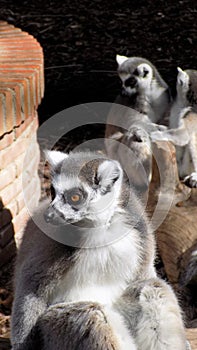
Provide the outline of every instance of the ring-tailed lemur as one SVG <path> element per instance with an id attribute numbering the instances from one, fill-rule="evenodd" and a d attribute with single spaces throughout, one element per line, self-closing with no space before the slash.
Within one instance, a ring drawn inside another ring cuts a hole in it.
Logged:
<path id="1" fill-rule="evenodd" d="M 163 140 L 172 141 L 177 147 L 177 160 L 180 178 L 184 178 L 185 183 L 191 187 L 197 187 L 197 70 L 186 70 L 184 71 L 180 68 L 178 68 L 177 83 L 177 95 L 171 109 L 169 123 L 170 130 L 153 132 L 151 135 L 152 140 Z"/>
<path id="2" fill-rule="evenodd" d="M 128 97 L 128 104 L 133 108 L 147 115 L 153 123 L 157 123 L 163 121 L 163 119 L 171 101 L 171 97 L 168 85 L 164 81 L 156 68 L 151 62 L 143 58 L 139 57 L 129 57 L 117 55 L 116 58 L 118 65 L 118 74 L 122 82 L 122 91 L 123 99 L 119 98 L 117 103 L 124 104 L 124 96 Z"/>
<path id="3" fill-rule="evenodd" d="M 121 131 L 118 131 L 111 135 L 111 137 L 105 139 L 105 144 L 107 151 L 108 156 L 113 159 L 118 160 L 138 193 L 141 198 L 144 198 L 145 202 L 148 193 L 149 183 L 151 179 L 152 171 L 152 157 L 151 144 L 149 136 L 147 131 L 139 124 L 135 125 L 131 125 L 125 132 Z"/>
<path id="4" fill-rule="evenodd" d="M 52 168 L 51 204 L 46 208 L 41 205 L 34 217 L 27 225 L 17 259 L 15 275 L 15 294 L 11 322 L 11 341 L 13 350 L 25 350 L 37 348 L 41 350 L 85 350 L 89 349 L 94 350 L 153 350 L 186 349 L 185 333 L 180 310 L 174 294 L 170 286 L 156 276 L 154 265 L 155 248 L 154 235 L 150 228 L 140 203 L 128 182 L 119 163 L 97 154 L 83 152 L 66 154 L 52 150 L 47 156 Z M 52 229 L 52 238 L 42 232 L 42 227 L 35 224 L 37 217 Z M 64 243 L 72 242 L 73 246 Z M 58 242 L 61 235 L 62 243 Z"/>
<path id="5" fill-rule="evenodd" d="M 151 163 L 152 159 L 151 144 L 149 137 L 150 132 L 154 130 L 163 130 L 167 128 L 154 123 L 162 122 L 171 100 L 169 89 L 167 85 L 161 77 L 158 71 L 154 65 L 146 59 L 139 57 L 129 57 L 117 55 L 116 58 L 118 65 L 118 73 L 122 83 L 122 93 L 117 97 L 116 102 L 112 107 L 108 116 L 105 136 L 106 138 L 105 145 L 107 155 L 112 158 L 118 160 L 131 176 L 132 181 L 136 183 L 137 190 L 141 192 L 142 196 L 147 194 L 149 183 L 151 179 Z M 122 128 L 116 127 L 121 124 Z M 143 137 L 139 137 L 139 134 L 143 135 Z M 140 149 L 140 158 L 138 156 Z M 136 170 L 134 175 L 134 169 Z"/>
<path id="6" fill-rule="evenodd" d="M 132 182 L 139 194 L 146 199 L 150 181 L 151 181 L 152 171 L 152 149 L 150 137 L 151 132 L 155 130 L 166 130 L 165 126 L 155 124 L 151 122 L 148 116 L 128 107 L 118 104 L 113 104 L 107 118 L 105 137 L 105 147 L 107 155 L 111 158 L 119 161 L 123 169 L 126 171 L 129 178 Z"/>

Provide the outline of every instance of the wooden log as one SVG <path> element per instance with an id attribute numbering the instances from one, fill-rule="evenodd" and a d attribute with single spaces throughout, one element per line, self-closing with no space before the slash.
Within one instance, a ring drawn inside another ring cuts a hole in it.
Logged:
<path id="1" fill-rule="evenodd" d="M 166 273 L 170 282 L 175 284 L 180 282 L 183 285 L 187 285 L 197 274 L 197 264 L 194 264 L 194 259 L 197 263 L 197 257 L 193 256 L 193 264 L 192 261 L 192 253 L 196 249 L 197 253 L 197 248 L 196 244 L 197 238 L 197 207 L 173 207 L 169 212 L 166 218 L 157 231 L 157 241 L 159 250 L 162 260 L 164 264 Z"/>
<path id="2" fill-rule="evenodd" d="M 165 269 L 167 276 L 170 282 L 176 284 L 180 282 L 184 286 L 195 280 L 197 273 L 197 259 L 194 253 L 197 249 L 197 223 L 196 219 L 197 211 L 197 190 L 188 188 L 179 180 L 176 157 L 175 147 L 171 142 L 161 142 L 153 143 L 153 174 L 149 194 L 148 211 L 150 216 L 155 214 L 155 210 L 157 210 L 157 216 L 153 224 L 157 225 L 157 217 L 161 222 L 161 217 L 165 219 L 156 228 L 156 236 L 158 247 Z"/>
<path id="3" fill-rule="evenodd" d="M 196 328 L 190 328 L 186 330 L 186 333 L 188 341 L 190 342 L 191 348 L 193 350 L 197 349 L 197 328 Z M 197 327 L 197 323 L 196 326 Z"/>

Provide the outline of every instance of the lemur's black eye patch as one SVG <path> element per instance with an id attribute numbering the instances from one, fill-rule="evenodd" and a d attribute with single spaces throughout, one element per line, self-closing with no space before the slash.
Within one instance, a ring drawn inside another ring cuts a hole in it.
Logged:
<path id="1" fill-rule="evenodd" d="M 133 77 L 128 78 L 125 82 L 125 86 L 127 87 L 131 87 L 131 88 L 135 87 L 135 86 L 137 82 L 136 78 L 132 76 Z"/>
<path id="2" fill-rule="evenodd" d="M 76 208 L 82 205 L 85 201 L 87 197 L 87 196 L 86 192 L 79 188 L 72 188 L 74 189 L 67 190 L 64 192 L 64 196 L 65 202 L 72 206 L 72 207 Z"/>

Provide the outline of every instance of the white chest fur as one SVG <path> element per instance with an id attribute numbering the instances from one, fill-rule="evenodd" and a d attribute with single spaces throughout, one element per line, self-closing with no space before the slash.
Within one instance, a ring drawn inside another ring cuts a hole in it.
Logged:
<path id="1" fill-rule="evenodd" d="M 134 229 L 114 243 L 98 248 L 80 249 L 74 265 L 66 274 L 62 280 L 58 284 L 51 297 L 51 304 L 62 302 L 94 301 L 109 305 L 117 298 L 118 298 L 127 285 L 129 281 L 135 279 L 138 273 L 141 260 L 141 249 L 139 233 Z"/>

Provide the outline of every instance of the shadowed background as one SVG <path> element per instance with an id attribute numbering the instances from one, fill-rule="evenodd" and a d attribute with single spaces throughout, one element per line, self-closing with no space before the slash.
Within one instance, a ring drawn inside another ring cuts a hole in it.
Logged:
<path id="1" fill-rule="evenodd" d="M 196 69 L 197 25 L 197 5 L 194 1 L 188 0 L 173 2 L 169 0 L 165 1 L 125 0 L 108 1 L 96 0 L 92 1 L 86 0 L 80 1 L 42 0 L 24 1 L 0 0 L 0 19 L 8 21 L 33 35 L 40 43 L 44 49 L 45 63 L 45 78 L 46 86 L 44 99 L 39 109 L 40 123 L 55 113 L 67 107 L 85 102 L 100 101 L 113 102 L 115 97 L 119 90 L 120 84 L 116 74 L 115 54 L 145 57 L 150 60 L 159 70 L 164 79 L 171 87 L 174 94 L 177 71 L 175 67 L 179 66 L 183 69 L 191 68 Z"/>

